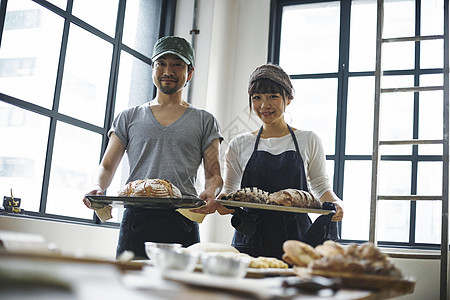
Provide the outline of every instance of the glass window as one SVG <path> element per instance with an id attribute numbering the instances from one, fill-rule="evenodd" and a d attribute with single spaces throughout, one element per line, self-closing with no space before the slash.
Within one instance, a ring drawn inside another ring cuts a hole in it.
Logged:
<path id="1" fill-rule="evenodd" d="M 138 105 L 149 101 L 152 99 L 153 91 L 152 69 L 150 65 L 140 60 L 125 52 L 122 52 L 121 58 L 119 75 L 117 87 L 117 91 L 115 111 L 115 115 L 128 107 Z"/>
<path id="2" fill-rule="evenodd" d="M 345 239 L 368 240 L 369 232 L 370 213 L 371 189 L 371 175 L 372 165 L 370 161 L 346 161 L 345 166 L 345 180 L 344 185 L 343 198 L 345 205 L 344 219 L 342 223 L 342 238 Z"/>
<path id="3" fill-rule="evenodd" d="M 362 154 L 371 155 L 373 147 L 373 113 L 374 109 L 373 105 L 374 97 L 374 76 L 356 77 L 349 78 L 347 109 L 347 123 L 346 146 L 346 154 L 350 155 L 355 154 Z"/>
<path id="4" fill-rule="evenodd" d="M 21 198 L 21 207 L 28 213 L 59 219 L 76 218 L 92 224 L 95 220 L 93 211 L 85 207 L 82 201 L 83 196 L 90 189 L 93 171 L 97 168 L 108 139 L 107 133 L 115 115 L 114 108 L 118 111 L 133 105 L 139 105 L 151 100 L 153 93 L 151 69 L 150 51 L 160 31 L 171 32 L 161 20 L 174 19 L 173 12 L 164 9 L 161 0 L 133 0 L 95 1 L 79 0 L 73 1 L 73 11 L 66 11 L 67 0 L 44 1 L 16 0 L 8 2 L 0 50 L 0 138 L 2 146 L 0 150 L 0 193 Z M 115 196 L 128 175 L 128 166 L 126 159 L 121 163 L 107 194 Z M 122 210 L 118 210 L 114 215 L 112 222 L 120 222 Z M 127 47 L 123 44 L 121 32 L 125 32 Z M 125 23 L 126 29 L 115 27 Z M 125 10 L 119 11 L 119 1 Z M 52 3 L 50 10 L 44 7 Z"/>
<path id="5" fill-rule="evenodd" d="M 0 92 L 47 108 L 52 107 L 57 71 L 64 20 L 57 15 L 43 8 L 30 0 L 8 1 L 5 25 L 3 33 L 0 54 Z"/>
<path id="6" fill-rule="evenodd" d="M 0 143 L 2 146 L 0 148 L 0 195 L 9 196 L 12 188 L 13 196 L 21 199 L 21 208 L 26 210 L 39 211 L 40 200 L 44 170 L 47 146 L 50 119 L 26 110 L 18 108 L 0 101 Z"/>
<path id="7" fill-rule="evenodd" d="M 56 128 L 56 132 L 49 186 L 46 213 L 92 219 L 93 212 L 82 205 L 83 195 L 91 188 L 91 177 L 99 163 L 99 150 L 101 147 L 102 135 L 85 130 L 58 121 Z"/>
<path id="8" fill-rule="evenodd" d="M 409 239 L 409 217 L 410 203 L 407 201 L 379 200 L 379 204 L 377 209 L 378 239 L 382 241 L 390 241 L 407 242 Z M 381 161 L 379 166 L 378 181 L 379 186 L 378 195 L 407 195 L 411 194 L 411 163 L 400 161 Z"/>
<path id="9" fill-rule="evenodd" d="M 288 74 L 302 74 L 315 73 L 336 72 L 338 67 L 339 50 L 340 5 L 338 1 L 325 3 L 290 6 L 283 7 L 283 13 L 281 37 L 280 52 L 280 64 Z"/>
<path id="10" fill-rule="evenodd" d="M 376 2 L 364 0 L 353 0 L 351 8 L 350 46 L 349 69 L 351 72 L 361 71 L 375 70 L 376 36 L 377 9 Z"/>
<path id="11" fill-rule="evenodd" d="M 444 0 L 428 0 L 424 1 L 421 1 L 421 35 L 439 35 L 443 34 L 443 28 L 444 30 L 443 21 L 443 13 Z"/>
<path id="12" fill-rule="evenodd" d="M 373 140 L 373 120 L 375 83 L 374 70 L 375 65 L 377 0 L 329 1 L 281 1 L 275 1 L 277 7 L 274 25 L 269 50 L 269 61 L 279 62 L 282 67 L 288 70 L 295 84 L 296 97 L 287 110 L 293 117 L 293 125 L 318 132 L 323 139 L 329 161 L 334 163 L 334 191 L 344 200 L 345 208 L 341 237 L 345 240 L 367 240 L 369 236 Z M 378 195 L 442 195 L 442 145 L 384 145 L 379 148 L 381 157 L 378 175 Z M 379 137 L 380 141 L 420 139 L 438 140 L 443 138 L 443 91 L 426 92 L 382 93 L 380 103 L 380 118 Z M 419 42 L 394 42 L 382 44 L 382 67 L 384 72 L 381 82 L 382 89 L 418 86 L 443 86 L 443 42 L 438 39 Z M 380 200 L 377 211 L 377 239 L 382 242 L 394 244 L 403 243 L 408 246 L 423 243 L 435 247 L 440 243 L 441 202 L 437 201 L 404 201 Z M 444 0 L 420 1 L 420 6 L 416 6 L 416 0 L 385 0 L 383 38 L 412 37 L 416 35 L 443 35 Z M 337 64 L 338 57 L 342 65 Z"/>
<path id="13" fill-rule="evenodd" d="M 73 9 L 72 11 L 75 16 L 79 18 L 100 30 L 104 32 L 110 36 L 114 36 L 115 28 L 117 20 L 118 0 L 75 0 L 73 4 Z"/>
<path id="14" fill-rule="evenodd" d="M 287 123 L 292 118 L 290 125 L 298 129 L 314 131 L 323 140 L 324 149 L 326 154 L 334 154 L 335 144 L 336 118 L 336 109 L 337 79 L 310 79 L 308 80 L 293 80 L 293 84 L 295 91 L 295 97 L 286 110 L 287 114 L 286 119 Z"/>
<path id="15" fill-rule="evenodd" d="M 153 29 L 159 13 L 159 8 L 158 4 L 159 0 L 128 0 L 126 6 L 126 11 L 124 23 L 123 39 L 123 43 L 148 57 L 151 57 L 154 43 L 158 39 L 157 30 Z M 153 42 L 147 42 L 149 41 L 155 41 Z"/>
<path id="16" fill-rule="evenodd" d="M 417 201 L 417 211 L 416 234 L 415 238 L 417 243 L 440 243 L 441 235 L 442 205 L 440 201 Z M 421 195 L 429 195 L 438 196 L 442 194 L 442 162 L 420 162 L 418 165 L 418 184 L 417 193 Z"/>
<path id="17" fill-rule="evenodd" d="M 104 122 L 106 103 L 107 97 L 112 54 L 112 45 L 96 36 L 74 25 L 70 30 L 64 71 L 59 110 L 62 113 L 93 124 L 98 126 L 102 126 Z"/>

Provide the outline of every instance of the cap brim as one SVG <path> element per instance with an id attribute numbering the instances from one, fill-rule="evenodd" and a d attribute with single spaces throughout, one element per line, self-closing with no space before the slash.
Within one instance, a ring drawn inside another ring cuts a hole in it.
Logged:
<path id="1" fill-rule="evenodd" d="M 153 62 L 160 58 L 162 56 L 168 54 L 172 54 L 177 56 L 183 60 L 186 64 L 191 65 L 191 62 L 185 57 L 179 53 L 175 51 L 172 51 L 168 50 L 170 51 L 165 51 L 158 54 L 151 58 Z"/>

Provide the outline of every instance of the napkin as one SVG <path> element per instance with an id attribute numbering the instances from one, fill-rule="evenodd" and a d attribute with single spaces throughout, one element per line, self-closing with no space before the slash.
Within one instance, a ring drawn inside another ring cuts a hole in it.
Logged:
<path id="1" fill-rule="evenodd" d="M 177 209 L 178 212 L 190 220 L 198 223 L 202 223 L 202 222 L 206 216 L 205 214 L 191 212 L 190 209 Z"/>

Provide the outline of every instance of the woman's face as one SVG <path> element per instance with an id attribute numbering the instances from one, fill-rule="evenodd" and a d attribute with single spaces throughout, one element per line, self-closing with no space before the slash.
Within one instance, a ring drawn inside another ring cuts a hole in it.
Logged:
<path id="1" fill-rule="evenodd" d="M 251 96 L 252 108 L 255 114 L 261 119 L 264 124 L 273 124 L 282 120 L 283 120 L 283 114 L 285 110 L 285 107 L 289 104 L 290 100 L 285 101 L 285 98 L 281 94 L 277 93 L 256 93 Z"/>

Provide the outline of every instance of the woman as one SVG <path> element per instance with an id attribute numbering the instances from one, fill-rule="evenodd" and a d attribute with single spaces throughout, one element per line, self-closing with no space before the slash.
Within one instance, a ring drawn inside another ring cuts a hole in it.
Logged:
<path id="1" fill-rule="evenodd" d="M 326 173 L 325 157 L 320 139 L 313 132 L 300 130 L 289 127 L 284 118 L 284 113 L 286 108 L 294 98 L 293 87 L 289 77 L 278 65 L 266 64 L 257 68 L 250 77 L 248 90 L 250 111 L 255 113 L 261 120 L 263 124 L 259 131 L 239 135 L 232 139 L 226 153 L 225 174 L 225 184 L 221 196 L 245 187 L 255 187 L 270 193 L 288 188 L 292 188 L 309 191 L 311 186 L 312 191 L 322 203 L 327 202 L 332 202 L 336 208 L 332 221 L 340 221 L 343 216 L 343 204 L 330 187 Z M 304 240 L 306 234 L 311 225 L 311 221 L 307 214 L 291 213 L 252 209 L 228 209 L 222 206 L 218 210 L 220 214 L 233 213 L 232 224 L 236 230 L 233 239 L 232 245 L 240 251 L 256 257 L 264 256 L 281 258 L 283 252 L 282 245 L 287 239 Z"/>

